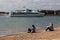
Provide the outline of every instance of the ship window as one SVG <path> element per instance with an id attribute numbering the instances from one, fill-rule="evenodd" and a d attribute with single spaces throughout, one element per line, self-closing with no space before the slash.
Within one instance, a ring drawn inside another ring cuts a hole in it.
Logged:
<path id="1" fill-rule="evenodd" d="M 15 13 L 13 11 L 12 15 L 16 15 L 27 14 L 39 14 L 37 13 L 23 13 L 21 12 Z"/>

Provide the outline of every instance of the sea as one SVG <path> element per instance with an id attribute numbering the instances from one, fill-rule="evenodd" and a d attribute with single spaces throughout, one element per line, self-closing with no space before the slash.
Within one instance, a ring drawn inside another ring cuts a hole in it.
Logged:
<path id="1" fill-rule="evenodd" d="M 54 25 L 54 27 L 56 27 L 60 26 L 60 16 L 50 16 L 38 17 L 14 17 L 4 16 L 0 16 L 0 35 L 5 35 L 14 33 L 23 32 L 27 31 L 28 28 L 31 28 L 33 24 L 35 25 L 36 29 L 46 29 L 47 26 L 51 23 L 55 24 Z"/>

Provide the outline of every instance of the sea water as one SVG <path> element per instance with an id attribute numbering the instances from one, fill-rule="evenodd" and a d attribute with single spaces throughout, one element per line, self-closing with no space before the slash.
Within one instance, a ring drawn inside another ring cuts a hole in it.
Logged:
<path id="1" fill-rule="evenodd" d="M 52 22 L 54 25 L 54 27 L 60 26 L 60 16 L 50 16 L 38 17 L 12 17 L 0 16 L 0 35 L 2 35 L 14 33 L 25 31 L 27 31 L 28 28 L 32 28 L 31 27 L 33 23 L 35 25 L 37 29 L 45 29 L 46 27 L 46 26 L 50 25 L 48 24 Z"/>

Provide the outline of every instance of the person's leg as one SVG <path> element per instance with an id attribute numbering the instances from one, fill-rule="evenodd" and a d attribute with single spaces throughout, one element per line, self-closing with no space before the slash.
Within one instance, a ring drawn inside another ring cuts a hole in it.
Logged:
<path id="1" fill-rule="evenodd" d="M 32 29 L 32 33 L 35 33 L 37 31 L 34 29 Z"/>
<path id="2" fill-rule="evenodd" d="M 49 31 L 55 31 L 53 29 L 49 29 Z"/>
<path id="3" fill-rule="evenodd" d="M 51 31 L 55 31 L 54 30 L 48 27 L 46 30 L 47 32 L 47 30 Z"/>
<path id="4" fill-rule="evenodd" d="M 35 33 L 37 31 L 32 31 L 32 33 Z"/>
<path id="5" fill-rule="evenodd" d="M 46 30 L 46 31 L 49 30 L 49 26 Z"/>

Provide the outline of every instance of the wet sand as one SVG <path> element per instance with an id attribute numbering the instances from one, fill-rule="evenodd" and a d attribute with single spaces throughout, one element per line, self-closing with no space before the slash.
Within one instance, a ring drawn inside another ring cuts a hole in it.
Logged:
<path id="1" fill-rule="evenodd" d="M 32 33 L 22 32 L 14 34 L 12 34 L 0 37 L 0 40 L 60 40 L 60 27 L 54 29 L 56 30 L 51 32 L 49 31 L 47 31 L 47 32 L 43 30 L 38 29 L 40 30 L 36 30 L 38 31 L 36 33 Z"/>

